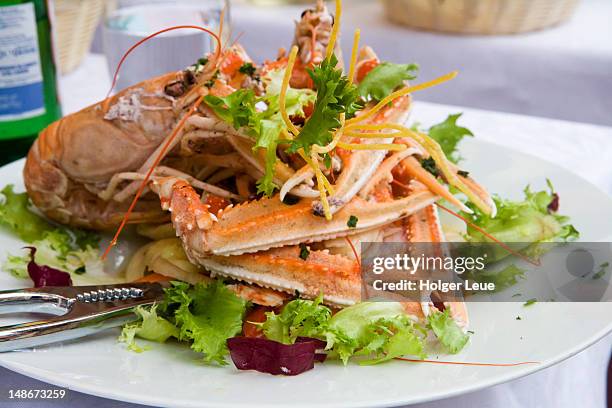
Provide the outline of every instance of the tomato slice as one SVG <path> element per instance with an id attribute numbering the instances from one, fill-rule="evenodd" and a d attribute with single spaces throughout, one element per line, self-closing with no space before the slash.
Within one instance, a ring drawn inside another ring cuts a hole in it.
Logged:
<path id="1" fill-rule="evenodd" d="M 357 74 L 357 81 L 360 82 L 366 77 L 368 73 L 369 73 L 380 64 L 380 61 L 375 58 L 364 62 L 359 68 Z"/>
<path id="2" fill-rule="evenodd" d="M 274 310 L 269 307 L 259 306 L 255 306 L 247 315 L 244 321 L 243 326 L 243 335 L 246 337 L 262 338 L 265 337 L 263 332 L 258 326 L 252 323 L 261 323 L 266 321 L 266 313 Z"/>
<path id="3" fill-rule="evenodd" d="M 169 281 L 172 279 L 171 278 L 155 273 L 151 273 L 135 281 L 135 283 L 149 283 L 164 282 Z"/>
<path id="4" fill-rule="evenodd" d="M 220 68 L 221 72 L 226 75 L 231 76 L 235 75 L 236 73 L 242 66 L 245 62 L 239 54 L 235 52 L 229 52 L 224 55 L 224 60 Z"/>

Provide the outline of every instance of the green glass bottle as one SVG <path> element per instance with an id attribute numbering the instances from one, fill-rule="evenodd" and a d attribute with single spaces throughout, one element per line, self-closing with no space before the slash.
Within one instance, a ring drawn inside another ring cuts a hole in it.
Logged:
<path id="1" fill-rule="evenodd" d="M 49 6 L 46 0 L 0 0 L 0 164 L 9 162 L 25 155 L 38 133 L 50 123 L 58 119 L 62 115 L 57 93 L 56 70 L 53 55 L 52 37 L 49 15 Z"/>

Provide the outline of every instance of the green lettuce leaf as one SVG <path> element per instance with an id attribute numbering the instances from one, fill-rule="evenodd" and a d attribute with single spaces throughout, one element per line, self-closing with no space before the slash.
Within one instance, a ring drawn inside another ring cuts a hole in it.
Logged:
<path id="1" fill-rule="evenodd" d="M 407 355 L 425 358 L 425 330 L 406 316 L 401 304 L 388 302 L 362 303 L 341 310 L 332 317 L 330 309 L 321 305 L 322 297 L 314 301 L 306 300 L 295 300 L 288 303 L 280 314 L 267 313 L 267 319 L 261 326 L 267 338 L 286 344 L 293 344 L 298 337 L 317 338 L 326 341 L 331 355 L 337 356 L 346 364 L 352 356 L 362 356 L 361 364 L 377 364 L 400 356 Z"/>
<path id="2" fill-rule="evenodd" d="M 233 293 L 220 281 L 216 281 L 207 285 L 199 284 L 195 286 L 179 283 L 174 285 L 167 293 L 167 300 L 159 309 L 166 314 L 170 313 L 173 318 L 173 323 L 179 328 L 179 340 L 190 342 L 192 350 L 204 354 L 204 360 L 209 363 L 214 362 L 222 365 L 226 364 L 225 357 L 228 352 L 226 344 L 227 339 L 235 336 L 241 332 L 243 319 L 248 303 Z"/>
<path id="3" fill-rule="evenodd" d="M 258 192 L 271 196 L 277 187 L 274 183 L 274 170 L 277 159 L 277 148 L 280 140 L 281 132 L 286 127 L 280 111 L 279 98 L 284 74 L 284 70 L 276 70 L 268 73 L 262 78 L 266 91 L 264 96 L 257 98 L 252 90 L 242 89 L 238 90 L 226 97 L 206 96 L 204 101 L 221 119 L 237 129 L 242 128 L 256 141 L 254 149 L 265 149 L 265 167 L 264 176 L 257 183 Z M 314 91 L 307 89 L 294 89 L 289 87 L 286 94 L 285 105 L 289 117 L 305 117 L 304 107 L 315 102 L 316 97 Z M 266 110 L 258 110 L 257 106 L 265 106 Z"/>
<path id="4" fill-rule="evenodd" d="M 281 114 L 279 100 L 285 70 L 275 70 L 270 72 L 262 79 L 265 85 L 266 92 L 262 100 L 267 106 L 266 110 L 257 114 L 253 124 L 257 134 L 255 148 L 265 148 L 265 172 L 263 178 L 258 181 L 257 186 L 258 192 L 271 196 L 277 187 L 273 182 L 275 165 L 277 160 L 277 148 L 280 140 L 281 132 L 286 126 Z M 296 117 L 305 118 L 304 107 L 315 103 L 316 95 L 311 89 L 295 89 L 288 87 L 285 99 L 285 109 L 290 118 Z"/>
<path id="5" fill-rule="evenodd" d="M 272 312 L 266 314 L 267 319 L 261 326 L 267 338 L 276 341 L 286 344 L 293 344 L 298 337 L 303 337 L 320 338 L 325 337 L 325 333 L 331 314 L 331 310 L 321 304 L 322 296 L 314 301 L 304 300 L 295 300 L 289 303 L 285 306 L 280 314 L 276 314 Z"/>
<path id="6" fill-rule="evenodd" d="M 236 129 L 249 125 L 256 112 L 255 106 L 256 104 L 256 99 L 254 91 L 249 89 L 240 89 L 225 97 L 221 97 L 210 95 L 205 96 L 204 101 L 222 120 L 231 125 Z"/>
<path id="7" fill-rule="evenodd" d="M 424 342 L 424 332 L 413 323 L 406 315 L 400 318 L 390 319 L 383 319 L 371 324 L 368 330 L 370 334 L 366 344 L 360 352 L 367 355 L 376 355 L 373 359 L 359 362 L 366 365 L 376 364 L 399 357 L 406 356 L 411 356 L 423 359 L 426 357 Z"/>
<path id="8" fill-rule="evenodd" d="M 51 224 L 30 210 L 31 205 L 28 197 L 26 193 L 15 193 L 13 185 L 7 185 L 0 192 L 4 198 L 0 198 L 0 225 L 7 228 L 25 242 L 30 243 L 42 237 L 42 234 L 55 228 Z"/>
<path id="9" fill-rule="evenodd" d="M 431 313 L 428 317 L 428 324 L 440 342 L 450 354 L 455 354 L 462 350 L 469 340 L 469 336 L 465 333 L 463 331 L 451 317 L 448 308 L 444 312 L 436 313 Z"/>
<path id="10" fill-rule="evenodd" d="M 127 344 L 128 349 L 139 353 L 145 351 L 147 348 L 140 347 L 136 342 L 135 338 L 138 337 L 143 339 L 160 343 L 165 343 L 170 337 L 179 338 L 179 329 L 167 320 L 157 314 L 157 306 L 155 305 L 149 308 L 145 308 L 140 306 L 136 308 L 134 312 L 140 319 L 139 321 L 125 325 L 122 330 L 119 341 Z"/>
<path id="11" fill-rule="evenodd" d="M 457 146 L 462 139 L 467 136 L 473 137 L 473 133 L 468 129 L 457 125 L 456 122 L 462 115 L 460 112 L 459 114 L 449 115 L 445 121 L 431 127 L 428 132 L 430 137 L 437 141 L 445 154 L 452 162 L 456 163 L 461 159 L 457 152 Z"/>
<path id="12" fill-rule="evenodd" d="M 69 273 L 75 278 L 77 285 L 88 282 L 85 278 L 81 279 L 78 275 L 88 274 L 102 276 L 103 264 L 100 259 L 100 251 L 98 245 L 99 237 L 95 234 L 80 232 L 77 236 L 69 230 L 64 228 L 58 228 L 53 230 L 43 232 L 41 239 L 35 240 L 30 244 L 38 249 L 34 258 L 37 263 L 49 266 Z M 28 278 L 27 265 L 30 259 L 30 254 L 24 251 L 22 255 L 8 255 L 6 262 L 3 264 L 3 268 L 17 278 Z M 94 283 L 89 276 L 90 284 Z"/>
<path id="13" fill-rule="evenodd" d="M 402 304 L 391 302 L 363 302 L 342 310 L 333 316 L 329 323 L 329 330 L 326 337 L 329 346 L 345 364 L 352 355 L 360 355 L 374 357 L 364 363 L 378 363 L 402 355 L 411 355 L 421 358 L 425 358 L 422 330 L 406 316 Z M 395 338 L 398 333 L 400 337 Z"/>
<path id="14" fill-rule="evenodd" d="M 352 117 L 362 107 L 359 102 L 359 94 L 356 86 L 351 84 L 340 68 L 337 68 L 338 60 L 334 54 L 330 59 L 324 60 L 321 64 L 309 72 L 317 91 L 317 97 L 312 116 L 306 122 L 300 133 L 292 142 L 287 152 L 294 153 L 303 148 L 308 155 L 312 145 L 326 146 L 332 139 L 332 132 L 340 127 L 340 114 L 345 113 L 347 119 Z"/>
<path id="15" fill-rule="evenodd" d="M 284 76 L 284 70 L 274 70 L 267 73 L 262 79 L 265 86 L 265 95 L 263 99 L 269 107 L 265 112 L 264 117 L 270 118 L 274 116 L 282 120 L 279 110 L 279 98 L 281 91 L 282 84 Z M 296 117 L 305 118 L 304 108 L 309 105 L 315 103 L 316 99 L 316 93 L 309 89 L 295 89 L 288 86 L 285 99 L 285 107 L 287 112 L 290 117 Z"/>
<path id="16" fill-rule="evenodd" d="M 411 80 L 415 79 L 419 68 L 417 64 L 395 64 L 387 62 L 383 62 L 368 73 L 358 86 L 359 95 L 366 100 L 380 101 L 402 86 L 406 80 Z"/>
<path id="17" fill-rule="evenodd" d="M 16 278 L 21 279 L 29 279 L 29 275 L 27 269 L 27 265 L 29 261 L 29 255 L 20 256 L 18 255 L 12 255 L 8 254 L 6 259 L 2 265 L 2 269 L 10 274 Z"/>
<path id="18" fill-rule="evenodd" d="M 283 125 L 279 121 L 271 120 L 263 120 L 260 122 L 259 135 L 256 143 L 255 148 L 261 148 L 265 149 L 265 168 L 264 175 L 256 184 L 258 193 L 263 193 L 270 198 L 278 187 L 274 182 L 274 171 L 277 160 L 277 149 Z"/>
<path id="19" fill-rule="evenodd" d="M 34 212 L 26 193 L 15 193 L 12 185 L 7 185 L 1 190 L 0 207 L 0 224 L 29 244 L 37 248 L 35 259 L 37 263 L 50 266 L 74 275 L 81 275 L 87 272 L 102 272 L 102 264 L 100 260 L 98 247 L 100 238 L 98 234 L 82 230 L 56 226 Z M 17 278 L 28 279 L 27 265 L 30 259 L 29 253 L 24 252 L 20 254 L 9 254 L 2 266 L 3 270 L 7 271 Z"/>
<path id="20" fill-rule="evenodd" d="M 498 210 L 495 218 L 490 217 L 471 204 L 466 204 L 475 212 L 472 214 L 461 214 L 502 242 L 513 243 L 527 243 L 568 241 L 578 238 L 579 234 L 573 225 L 569 224 L 569 218 L 558 214 L 549 208 L 555 197 L 554 191 L 549 182 L 549 191 L 532 192 L 528 185 L 524 190 L 525 197 L 523 201 L 504 200 L 499 197 L 493 197 Z M 474 242 L 486 242 L 491 241 L 480 232 L 472 227 L 468 227 L 466 240 Z"/>

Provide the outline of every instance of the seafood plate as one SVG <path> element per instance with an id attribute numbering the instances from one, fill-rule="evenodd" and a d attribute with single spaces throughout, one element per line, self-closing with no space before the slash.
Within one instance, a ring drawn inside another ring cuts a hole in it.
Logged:
<path id="1" fill-rule="evenodd" d="M 319 354 L 346 362 L 355 357 L 372 364 L 405 357 L 424 359 L 431 344 L 455 355 L 468 344 L 469 314 L 465 301 L 442 301 L 432 292 L 419 301 L 370 302 L 363 298 L 362 249 L 369 243 L 441 244 L 459 237 L 442 226 L 440 211 L 452 214 L 469 224 L 460 235 L 494 239 L 475 223 L 497 219 L 500 201 L 461 167 L 455 145 L 472 132 L 456 124 L 459 114 L 428 130 L 406 125 L 416 92 L 454 79 L 456 71 L 430 81 L 417 80 L 418 66 L 381 61 L 373 49 L 360 44 L 360 30 L 355 30 L 351 56 L 342 56 L 339 44 L 342 4 L 337 0 L 334 16 L 320 0 L 296 22 L 294 41 L 288 49 L 281 48 L 273 59 L 258 64 L 239 43 L 222 44 L 223 34 L 210 32 L 218 47 L 181 72 L 173 72 L 133 85 L 44 129 L 28 154 L 23 174 L 29 200 L 46 219 L 59 228 L 116 233 L 101 258 L 111 254 L 128 224 L 146 241 L 120 270 L 120 282 L 172 281 L 165 303 L 137 311 L 138 322 L 126 325 L 120 338 L 131 350 L 141 350 L 136 340 L 164 342 L 170 338 L 189 343 L 209 363 L 224 364 L 228 351 L 238 368 L 295 376 L 305 369 L 260 368 L 238 358 L 245 348 L 275 351 L 315 344 Z M 571 238 L 577 233 L 558 212 L 558 197 L 552 190 L 539 197 L 548 202 L 534 214 L 542 227 L 531 232 L 530 242 Z M 510 208 L 524 208 L 504 201 L 499 216 L 511 218 Z M 204 317 L 200 302 L 218 313 Z M 75 266 L 75 281 L 90 273 Z"/>

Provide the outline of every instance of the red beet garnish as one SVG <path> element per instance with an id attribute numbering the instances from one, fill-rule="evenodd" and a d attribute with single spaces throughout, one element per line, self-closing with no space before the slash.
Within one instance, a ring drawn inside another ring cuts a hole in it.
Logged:
<path id="1" fill-rule="evenodd" d="M 30 260 L 27 266 L 28 273 L 33 282 L 35 287 L 56 286 L 71 286 L 72 284 L 70 274 L 51 267 L 49 266 L 37 264 L 34 259 L 36 251 L 36 247 L 25 247 L 24 249 L 30 250 Z"/>
<path id="2" fill-rule="evenodd" d="M 235 337 L 228 339 L 227 343 L 232 360 L 237 368 L 241 370 L 253 370 L 274 375 L 283 375 L 294 376 L 314 368 L 314 361 L 324 361 L 326 355 L 316 351 L 325 348 L 325 342 L 316 339 L 304 338 L 299 338 L 295 344 L 288 345 L 262 338 Z"/>
<path id="3" fill-rule="evenodd" d="M 313 342 L 315 343 L 317 351 L 318 350 L 324 350 L 327 344 L 324 341 L 312 338 L 306 337 L 299 337 L 296 339 L 296 343 Z M 319 362 L 323 362 L 327 359 L 327 354 L 323 352 L 316 352 L 314 357 L 315 361 Z"/>
<path id="4" fill-rule="evenodd" d="M 548 204 L 547 209 L 549 213 L 556 213 L 559 209 L 559 196 L 557 193 L 553 193 L 553 198 L 549 205 Z"/>

